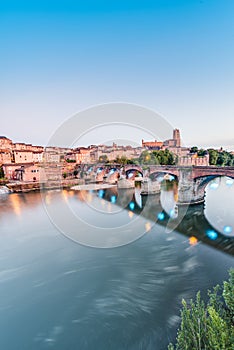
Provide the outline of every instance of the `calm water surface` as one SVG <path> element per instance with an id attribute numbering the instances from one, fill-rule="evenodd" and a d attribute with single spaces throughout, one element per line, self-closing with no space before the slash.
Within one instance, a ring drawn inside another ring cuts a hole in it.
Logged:
<path id="1" fill-rule="evenodd" d="M 67 350 L 112 350 L 166 349 L 169 342 L 174 341 L 179 320 L 179 311 L 182 298 L 189 299 L 200 289 L 204 295 L 207 289 L 227 278 L 229 268 L 234 265 L 233 256 L 202 242 L 191 240 L 189 236 L 178 232 L 168 232 L 162 224 L 154 224 L 147 218 L 141 218 L 145 220 L 146 234 L 131 244 L 112 249 L 97 249 L 79 245 L 60 233 L 48 217 L 42 202 L 40 193 L 1 195 L 0 202 L 0 349 L 9 350 L 35 350 L 46 349 Z M 106 228 L 117 219 L 123 223 L 134 219 L 137 214 L 130 210 L 120 209 L 110 192 L 97 192 L 52 191 L 47 193 L 47 204 L 59 210 L 61 203 L 67 203 L 87 221 L 91 220 L 93 225 L 101 222 Z M 234 185 L 225 178 L 213 181 L 214 185 L 208 186 L 204 213 L 206 220 L 213 227 L 212 231 L 220 233 L 224 240 L 232 238 L 234 223 Z M 174 209 L 176 197 L 173 189 L 162 194 L 160 200 L 165 213 L 169 213 Z M 91 208 L 102 208 L 106 212 L 118 214 L 100 218 L 100 210 L 93 211 L 93 217 L 89 217 Z M 142 207 L 142 200 L 137 191 L 135 198 L 135 206 Z M 66 217 L 61 211 L 60 215 L 62 220 L 66 221 Z M 210 240 L 217 238 L 211 235 Z"/>

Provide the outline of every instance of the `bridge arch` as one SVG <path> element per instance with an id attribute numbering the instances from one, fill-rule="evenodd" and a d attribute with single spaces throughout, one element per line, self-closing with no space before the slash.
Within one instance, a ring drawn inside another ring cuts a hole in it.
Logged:
<path id="1" fill-rule="evenodd" d="M 178 180 L 178 175 L 173 172 L 167 171 L 154 171 L 156 172 L 152 172 L 149 174 L 149 178 L 153 181 L 158 181 L 160 182 L 164 180 L 167 180 L 166 176 L 168 175 L 169 176 L 168 180 L 172 181 L 173 180 L 179 181 Z"/>
<path id="2" fill-rule="evenodd" d="M 139 166 L 131 165 L 127 165 L 129 166 L 125 166 L 124 170 L 126 175 L 126 178 L 131 178 L 130 174 L 133 174 L 134 177 L 139 176 L 139 175 L 143 177 L 144 173 L 143 175 L 143 169 Z"/>
<path id="3" fill-rule="evenodd" d="M 205 192 L 206 188 L 209 183 L 216 178 L 226 177 L 229 178 L 234 179 L 234 173 L 232 176 L 228 175 L 229 176 L 222 174 L 216 174 L 218 173 L 211 175 L 207 175 L 201 176 L 194 178 L 194 189 L 198 191 L 203 191 L 205 195 Z"/>

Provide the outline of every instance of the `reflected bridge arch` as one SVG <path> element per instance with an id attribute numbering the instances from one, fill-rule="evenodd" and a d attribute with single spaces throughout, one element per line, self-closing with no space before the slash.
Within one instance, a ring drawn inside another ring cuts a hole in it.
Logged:
<path id="1" fill-rule="evenodd" d="M 234 180 L 234 174 L 230 176 L 228 176 L 221 174 L 216 174 L 218 173 L 212 175 L 201 176 L 194 178 L 193 191 L 193 195 L 199 198 L 204 200 L 205 198 L 207 186 L 212 183 L 212 181 L 216 179 L 227 178 Z"/>

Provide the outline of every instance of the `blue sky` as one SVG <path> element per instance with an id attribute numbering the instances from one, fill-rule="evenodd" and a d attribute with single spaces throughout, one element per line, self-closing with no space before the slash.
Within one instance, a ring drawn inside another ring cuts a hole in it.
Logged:
<path id="1" fill-rule="evenodd" d="M 234 149 L 234 20 L 234 0 L 112 0 L 56 1 L 52 0 L 28 1 L 0 1 L 0 43 L 1 47 L 0 70 L 0 106 L 1 124 L 0 133 L 16 140 L 45 145 L 51 135 L 64 121 L 75 113 L 96 104 L 111 102 L 122 102 L 135 103 L 152 109 L 164 116 L 173 127 L 180 127 L 185 144 L 190 145 L 197 144 L 201 146 L 226 146 Z"/>

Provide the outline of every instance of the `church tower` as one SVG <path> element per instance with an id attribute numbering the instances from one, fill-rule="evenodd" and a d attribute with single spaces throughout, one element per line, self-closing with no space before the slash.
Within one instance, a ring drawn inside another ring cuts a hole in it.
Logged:
<path id="1" fill-rule="evenodd" d="M 173 132 L 173 139 L 175 142 L 175 146 L 177 147 L 181 147 L 181 146 L 180 130 L 178 129 L 174 129 Z"/>

